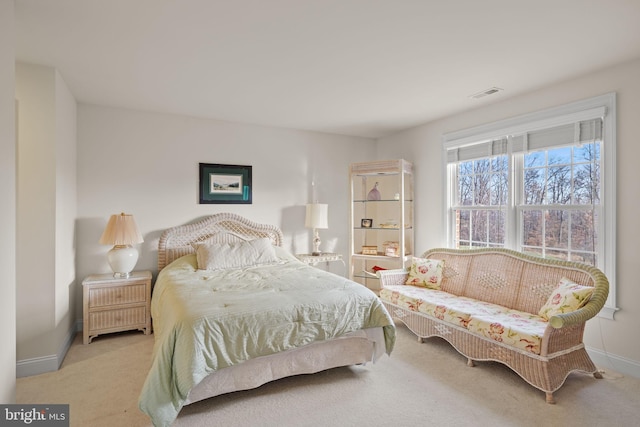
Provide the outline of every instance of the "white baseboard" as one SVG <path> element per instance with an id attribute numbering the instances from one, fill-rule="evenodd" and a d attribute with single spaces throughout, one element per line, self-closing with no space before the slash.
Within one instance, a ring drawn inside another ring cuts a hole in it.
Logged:
<path id="1" fill-rule="evenodd" d="M 59 367 L 58 363 L 58 359 L 56 355 L 50 355 L 41 357 L 19 360 L 16 364 L 16 377 L 18 378 L 36 375 L 48 372 L 56 371 Z"/>
<path id="2" fill-rule="evenodd" d="M 601 350 L 587 347 L 586 350 L 589 355 L 598 368 L 607 370 L 608 369 L 612 370 L 621 374 L 631 376 L 636 378 L 640 378 L 640 364 L 639 362 L 609 353 L 605 352 Z"/>
<path id="3" fill-rule="evenodd" d="M 17 378 L 30 376 L 58 370 L 62 363 L 73 341 L 78 330 L 77 322 L 68 332 L 64 342 L 57 353 L 57 354 L 28 359 L 19 360 L 16 364 L 16 376 Z"/>

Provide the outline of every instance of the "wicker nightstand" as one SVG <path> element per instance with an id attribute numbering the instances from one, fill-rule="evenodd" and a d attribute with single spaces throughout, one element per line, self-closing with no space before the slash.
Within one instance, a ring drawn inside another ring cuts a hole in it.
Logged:
<path id="1" fill-rule="evenodd" d="M 103 334 L 136 329 L 143 331 L 147 335 L 151 333 L 151 318 L 150 314 L 151 284 L 152 276 L 150 271 L 135 271 L 127 278 L 114 278 L 112 274 L 90 275 L 83 280 L 83 343 L 88 345 L 94 337 Z"/>

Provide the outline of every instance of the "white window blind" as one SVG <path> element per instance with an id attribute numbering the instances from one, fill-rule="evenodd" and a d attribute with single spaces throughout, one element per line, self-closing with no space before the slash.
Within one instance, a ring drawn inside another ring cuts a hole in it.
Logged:
<path id="1" fill-rule="evenodd" d="M 510 149 L 512 153 L 533 151 L 545 149 L 552 147 L 558 147 L 580 143 L 590 142 L 602 139 L 602 118 L 594 118 L 594 119 L 526 132 L 519 135 L 505 135 L 498 139 L 484 141 L 459 147 L 454 147 L 447 149 L 447 163 L 453 163 L 484 158 L 507 153 Z"/>

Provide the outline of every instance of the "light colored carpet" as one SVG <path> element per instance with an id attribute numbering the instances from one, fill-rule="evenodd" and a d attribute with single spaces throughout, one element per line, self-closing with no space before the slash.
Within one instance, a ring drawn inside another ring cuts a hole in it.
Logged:
<path id="1" fill-rule="evenodd" d="M 174 426 L 415 426 L 419 425 L 464 426 L 636 426 L 640 417 L 640 380 L 605 371 L 602 381 L 580 373 L 571 374 L 562 388 L 554 394 L 557 405 L 546 404 L 544 394 L 529 385 L 509 369 L 497 363 L 479 363 L 473 368 L 466 366 L 466 359 L 441 339 L 430 339 L 421 345 L 403 325 L 398 325 L 397 345 L 391 357 L 385 357 L 375 364 L 334 369 L 316 374 L 282 379 L 255 389 L 216 397 L 183 408 Z M 137 409 L 138 395 L 148 370 L 154 338 L 137 332 L 101 336 L 88 346 L 82 344 L 81 333 L 77 336 L 60 370 L 56 372 L 17 379 L 17 403 L 70 403 L 71 427 L 151 426 L 148 417 Z"/>

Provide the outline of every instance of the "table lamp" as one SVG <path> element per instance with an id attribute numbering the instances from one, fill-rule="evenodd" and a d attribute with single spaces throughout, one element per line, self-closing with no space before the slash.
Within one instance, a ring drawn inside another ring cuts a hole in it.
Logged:
<path id="1" fill-rule="evenodd" d="M 311 255 L 316 256 L 322 255 L 319 248 L 321 242 L 320 239 L 318 229 L 328 229 L 328 205 L 326 204 L 313 203 L 313 204 L 306 204 L 306 210 L 305 227 L 314 229 L 314 241 L 313 239 L 314 249 Z"/>
<path id="2" fill-rule="evenodd" d="M 137 262 L 138 258 L 138 250 L 131 245 L 142 243 L 143 239 L 132 215 L 123 213 L 111 216 L 105 229 L 99 241 L 100 244 L 110 245 L 114 245 L 112 249 L 108 252 L 108 261 L 114 273 L 114 277 L 119 278 L 124 278 L 129 277 Z"/>

